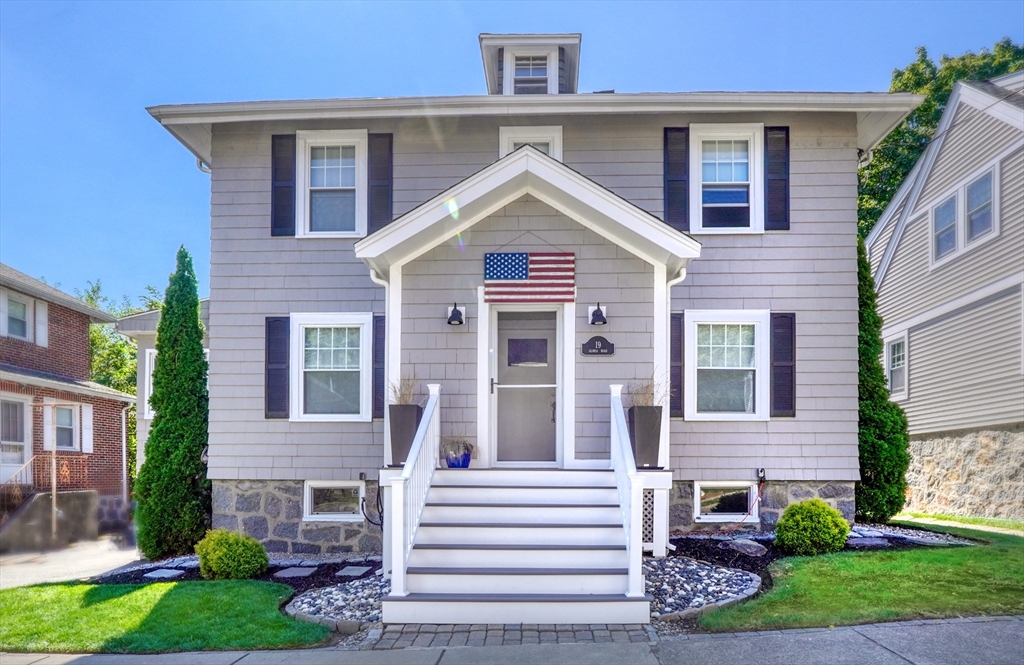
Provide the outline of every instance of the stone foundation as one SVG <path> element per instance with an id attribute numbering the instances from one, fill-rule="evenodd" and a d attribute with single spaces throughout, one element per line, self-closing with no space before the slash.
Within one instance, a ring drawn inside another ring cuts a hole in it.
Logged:
<path id="1" fill-rule="evenodd" d="M 131 520 L 131 506 L 120 497 L 121 496 L 99 496 L 98 517 L 99 533 L 104 534 L 123 530 Z"/>
<path id="2" fill-rule="evenodd" d="M 819 498 L 838 510 L 852 524 L 855 516 L 854 481 L 767 481 L 762 489 L 760 506 L 758 511 L 760 523 L 746 523 L 739 526 L 735 531 L 768 531 L 772 529 L 787 506 L 811 498 Z M 669 532 L 714 532 L 734 527 L 736 522 L 708 523 L 695 523 L 693 517 L 693 481 L 674 481 L 670 496 L 669 515 Z"/>
<path id="3" fill-rule="evenodd" d="M 271 554 L 321 555 L 356 552 L 380 554 L 382 546 L 381 529 L 365 520 L 350 522 L 324 521 L 302 521 L 303 481 L 213 480 L 212 527 L 242 532 L 259 540 Z M 366 481 L 366 512 L 374 521 L 381 522 L 376 507 L 377 482 Z"/>
<path id="4" fill-rule="evenodd" d="M 1024 519 L 1024 422 L 1009 426 L 916 435 L 911 438 L 909 448 L 911 460 L 907 475 L 907 497 L 905 511 L 1012 519 Z"/>

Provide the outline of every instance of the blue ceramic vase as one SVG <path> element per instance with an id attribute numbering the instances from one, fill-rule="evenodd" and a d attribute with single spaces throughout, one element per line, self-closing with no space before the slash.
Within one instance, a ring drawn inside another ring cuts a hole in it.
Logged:
<path id="1" fill-rule="evenodd" d="M 447 466 L 449 468 L 469 468 L 471 457 L 471 451 L 465 451 L 459 454 L 446 453 L 445 457 Z"/>

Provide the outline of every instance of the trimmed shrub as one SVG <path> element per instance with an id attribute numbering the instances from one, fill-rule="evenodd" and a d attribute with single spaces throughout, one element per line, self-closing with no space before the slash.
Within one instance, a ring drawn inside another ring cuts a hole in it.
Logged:
<path id="1" fill-rule="evenodd" d="M 249 579 L 257 576 L 266 571 L 269 561 L 265 548 L 254 538 L 235 532 L 223 529 L 209 530 L 206 535 L 195 547 L 195 552 L 199 556 L 200 570 L 203 577 L 209 579 Z"/>
<path id="2" fill-rule="evenodd" d="M 211 501 L 211 484 L 207 477 L 207 465 L 201 457 L 207 444 L 208 420 L 207 366 L 202 344 L 203 330 L 200 321 L 196 277 L 190 255 L 183 247 L 178 250 L 176 271 L 170 276 L 156 337 L 157 362 L 153 375 L 150 403 L 155 413 L 145 450 L 145 461 L 139 471 L 135 489 L 138 505 L 136 517 L 138 546 L 149 560 L 191 553 L 210 525 Z"/>
<path id="3" fill-rule="evenodd" d="M 849 531 L 849 525 L 839 512 L 820 499 L 816 498 L 790 505 L 777 522 L 775 544 L 788 553 L 799 555 L 815 555 L 839 551 L 844 547 Z"/>
<path id="4" fill-rule="evenodd" d="M 861 479 L 856 485 L 856 516 L 859 521 L 874 522 L 886 522 L 903 508 L 907 486 L 905 476 L 910 461 L 909 452 L 908 422 L 901 407 L 890 400 L 885 370 L 880 359 L 883 347 L 881 336 L 882 321 L 876 310 L 876 293 L 863 241 L 858 239 L 859 336 L 858 343 L 859 365 L 859 458 Z"/>

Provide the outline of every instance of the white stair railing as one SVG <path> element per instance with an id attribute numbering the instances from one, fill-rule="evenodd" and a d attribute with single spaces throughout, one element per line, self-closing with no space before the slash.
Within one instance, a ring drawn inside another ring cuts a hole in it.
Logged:
<path id="1" fill-rule="evenodd" d="M 438 465 L 440 450 L 440 419 L 439 396 L 441 386 L 437 384 L 428 384 L 429 397 L 407 459 L 402 474 L 392 478 L 391 553 L 392 574 L 391 579 L 391 596 L 407 596 L 406 581 L 406 568 L 434 472 Z"/>
<path id="2" fill-rule="evenodd" d="M 621 398 L 623 385 L 611 385 L 610 414 L 611 449 L 610 456 L 619 497 L 626 542 L 628 566 L 628 576 L 627 597 L 643 597 L 645 593 L 642 571 L 642 519 L 644 478 L 637 472 Z"/>

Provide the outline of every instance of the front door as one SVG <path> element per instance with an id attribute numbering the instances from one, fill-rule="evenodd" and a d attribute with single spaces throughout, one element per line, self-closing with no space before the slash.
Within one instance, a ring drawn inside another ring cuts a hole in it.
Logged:
<path id="1" fill-rule="evenodd" d="M 557 407 L 558 387 L 558 317 L 556 311 L 498 311 L 492 373 L 493 411 L 496 415 L 494 434 L 496 463 L 500 465 L 557 466 L 557 436 L 560 411 Z"/>

